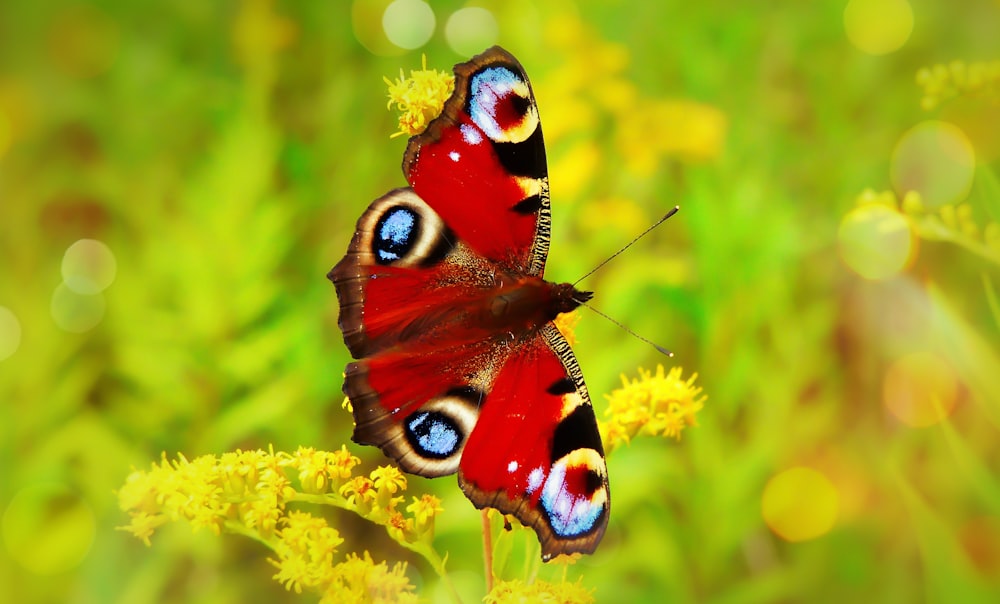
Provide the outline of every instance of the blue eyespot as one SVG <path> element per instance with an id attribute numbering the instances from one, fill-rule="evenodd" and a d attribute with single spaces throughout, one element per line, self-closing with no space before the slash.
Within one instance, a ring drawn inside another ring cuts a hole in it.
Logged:
<path id="1" fill-rule="evenodd" d="M 416 412 L 404 421 L 406 438 L 418 453 L 426 457 L 436 459 L 442 459 L 452 456 L 459 449 L 463 436 L 455 422 L 450 418 L 443 414 L 431 411 Z"/>
<path id="2" fill-rule="evenodd" d="M 505 67 L 497 66 L 481 70 L 473 76 L 470 86 L 468 109 L 475 123 L 494 141 L 507 140 L 506 131 L 523 117 L 529 106 L 527 85 L 524 80 L 515 72 Z"/>
<path id="3" fill-rule="evenodd" d="M 380 217 L 375 226 L 372 244 L 376 262 L 380 264 L 389 264 L 401 259 L 412 249 L 419 237 L 420 227 L 420 216 L 408 207 L 398 206 L 388 210 Z"/>
<path id="4" fill-rule="evenodd" d="M 582 535 L 594 529 L 606 509 L 606 497 L 592 497 L 597 489 L 593 484 L 585 486 L 584 491 L 590 491 L 590 497 L 586 492 L 582 493 L 577 491 L 580 485 L 571 485 L 567 479 L 567 469 L 564 465 L 557 463 L 552 468 L 542 490 L 540 501 L 553 532 L 562 537 L 574 537 Z M 599 476 L 592 479 L 600 482 Z M 592 478 L 588 472 L 588 479 Z"/>

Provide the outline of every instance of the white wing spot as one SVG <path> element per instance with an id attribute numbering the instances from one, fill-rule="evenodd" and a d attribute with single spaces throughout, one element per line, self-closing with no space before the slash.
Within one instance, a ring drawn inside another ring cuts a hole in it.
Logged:
<path id="1" fill-rule="evenodd" d="M 471 145 L 475 145 L 480 144 L 483 140 L 481 132 L 476 128 L 468 124 L 461 125 L 461 132 L 464 140 Z"/>
<path id="2" fill-rule="evenodd" d="M 528 478 L 527 494 L 532 494 L 541 486 L 545 477 L 544 471 L 541 467 L 537 467 L 531 471 Z"/>

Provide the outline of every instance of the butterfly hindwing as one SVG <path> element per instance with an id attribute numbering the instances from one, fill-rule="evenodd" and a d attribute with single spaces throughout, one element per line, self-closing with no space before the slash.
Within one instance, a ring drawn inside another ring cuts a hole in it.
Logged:
<path id="1" fill-rule="evenodd" d="M 461 446 L 478 416 L 479 393 L 489 390 L 504 349 L 495 347 L 489 339 L 493 334 L 475 319 L 492 272 L 491 266 L 454 237 L 434 211 L 410 189 L 397 189 L 374 201 L 359 220 L 346 256 L 329 272 L 340 301 L 340 329 L 355 360 L 345 370 L 344 392 L 352 402 L 356 423 L 354 440 L 380 447 L 409 472 L 432 476 L 456 472 Z M 418 432 L 421 427 L 436 426 L 438 434 L 450 425 L 455 446 L 445 455 L 444 445 L 422 451 Z M 431 421 L 413 425 L 419 408 L 438 409 Z"/>
<path id="2" fill-rule="evenodd" d="M 510 355 L 480 410 L 479 420 L 463 450 L 459 475 L 460 485 L 477 507 L 492 507 L 514 516 L 537 532 L 545 559 L 561 553 L 593 551 L 604 532 L 609 516 L 610 496 L 603 450 L 592 405 L 575 357 L 564 337 L 551 322 Z"/>
<path id="3" fill-rule="evenodd" d="M 526 73 L 515 58 L 497 46 L 456 67 L 455 91 L 425 132 L 410 139 L 402 166 L 410 187 L 393 190 L 373 202 L 360 218 L 346 255 L 330 272 L 340 303 L 340 327 L 354 360 L 345 370 L 344 391 L 353 405 L 355 442 L 378 446 L 404 470 L 428 477 L 458 472 L 460 486 L 477 507 L 493 507 L 514 516 L 537 532 L 545 560 L 560 553 L 593 551 L 604 532 L 609 516 L 609 490 L 602 445 L 586 386 L 570 347 L 551 321 L 590 298 L 591 293 L 578 291 L 570 284 L 551 284 L 542 279 L 549 244 L 550 212 L 545 153 L 537 107 Z"/>

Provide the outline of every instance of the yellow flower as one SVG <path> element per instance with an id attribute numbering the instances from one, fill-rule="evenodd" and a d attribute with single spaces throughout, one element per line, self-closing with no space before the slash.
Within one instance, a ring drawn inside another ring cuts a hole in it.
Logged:
<path id="1" fill-rule="evenodd" d="M 956 59 L 948 64 L 938 64 L 920 69 L 916 76 L 916 82 L 925 91 L 921 103 L 924 109 L 931 110 L 947 101 L 961 96 L 975 98 L 982 98 L 993 104 L 1000 103 L 1000 60 L 967 63 Z"/>
<path id="2" fill-rule="evenodd" d="M 694 386 L 697 373 L 686 380 L 681 379 L 682 368 L 674 367 L 665 375 L 663 365 L 658 365 L 655 374 L 639 368 L 640 378 L 631 380 L 622 375 L 623 386 L 606 396 L 610 404 L 606 411 L 607 421 L 601 423 L 601 430 L 605 445 L 609 451 L 639 434 L 657 435 L 679 439 L 684 427 L 696 425 L 696 415 L 702 408 L 707 397 L 701 395 L 702 388 Z"/>
<path id="3" fill-rule="evenodd" d="M 386 530 L 393 539 L 401 543 L 405 542 L 407 543 L 415 541 L 417 536 L 414 531 L 414 520 L 411 518 L 406 518 L 401 512 L 393 510 L 389 513 L 386 525 Z"/>
<path id="4" fill-rule="evenodd" d="M 371 472 L 370 476 L 377 491 L 385 491 L 391 494 L 395 494 L 398 490 L 405 490 L 407 486 L 406 478 L 399 469 L 394 466 L 380 466 Z"/>
<path id="5" fill-rule="evenodd" d="M 375 500 L 375 491 L 374 486 L 370 478 L 363 476 L 358 476 L 353 478 L 341 487 L 340 494 L 347 499 L 349 504 L 357 507 L 362 514 L 371 509 L 371 507 Z"/>
<path id="6" fill-rule="evenodd" d="M 571 583 L 564 581 L 557 583 L 551 583 L 539 580 L 529 583 L 525 583 L 519 580 L 499 581 L 488 595 L 483 600 L 485 604 L 519 604 L 528 602 L 542 604 L 588 604 L 594 602 L 593 591 L 582 586 L 582 579 L 578 578 L 577 582 Z"/>
<path id="7" fill-rule="evenodd" d="M 892 191 L 875 192 L 871 189 L 866 189 L 857 198 L 857 206 L 873 204 L 883 205 L 903 215 L 908 221 L 912 229 L 920 238 L 931 241 L 944 241 L 952 243 L 996 264 L 1000 264 L 1000 223 L 988 219 L 983 225 L 976 221 L 973 209 L 969 204 L 963 203 L 956 206 L 947 204 L 934 211 L 927 208 L 918 192 L 912 191 L 906 193 L 900 201 Z"/>
<path id="8" fill-rule="evenodd" d="M 599 169 L 590 171 L 587 166 L 610 166 L 612 170 L 619 170 L 619 164 L 601 157 L 600 153 L 610 148 L 610 156 L 623 162 L 627 171 L 642 177 L 653 176 L 662 161 L 670 156 L 705 162 L 718 157 L 723 149 L 728 125 L 726 117 L 718 108 L 688 100 L 645 96 L 630 79 L 627 68 L 632 59 L 626 46 L 605 39 L 571 12 L 555 9 L 550 13 L 554 18 L 546 22 L 546 38 L 563 59 L 558 68 L 537 78 L 535 89 L 539 95 L 546 140 L 553 147 L 564 147 L 565 151 L 559 156 L 550 158 L 550 175 L 554 190 L 559 189 L 563 201 L 591 191 L 594 180 L 616 178 L 618 174 L 605 174 Z M 615 123 L 610 141 L 600 139 L 598 133 L 601 123 Z M 547 99 L 559 99 L 559 111 L 546 111 Z"/>
<path id="9" fill-rule="evenodd" d="M 454 87 L 454 76 L 449 73 L 426 69 L 426 56 L 423 56 L 422 70 L 411 70 L 409 79 L 405 77 L 401 69 L 399 79 L 394 81 L 383 78 L 388 87 L 388 108 L 395 106 L 401 114 L 399 118 L 399 131 L 391 136 L 414 135 L 423 132 L 431 121 L 440 114 L 444 103 L 451 94 Z"/>
<path id="10" fill-rule="evenodd" d="M 341 449 L 330 454 L 330 469 L 331 475 L 340 481 L 350 478 L 353 468 L 360 463 L 360 459 L 352 454 L 347 450 L 346 445 L 342 445 Z"/>
<path id="11" fill-rule="evenodd" d="M 351 471 L 360 461 L 343 446 L 338 451 L 328 452 L 302 447 L 291 453 L 257 450 L 201 456 L 190 461 L 182 455 L 171 461 L 164 455 L 146 471 L 132 471 L 118 493 L 121 508 L 129 514 L 130 522 L 119 529 L 129 532 L 148 545 L 157 528 L 171 520 L 185 519 L 195 527 L 206 527 L 218 534 L 224 530 L 253 538 L 275 551 L 276 558 L 269 560 L 278 570 L 273 577 L 290 590 L 319 592 L 327 602 L 377 602 L 414 601 L 413 587 L 405 576 L 405 565 L 397 565 L 390 571 L 384 562 L 376 565 L 366 551 L 364 559 L 352 554 L 340 564 L 334 564 L 336 550 L 344 542 L 338 531 L 321 518 L 305 512 L 287 509 L 289 503 L 337 506 L 384 527 L 389 535 L 404 547 L 424 557 L 443 578 L 445 559 L 432 548 L 434 516 L 441 511 L 439 499 L 431 495 L 414 496 L 408 517 L 395 508 L 405 499 L 395 495 L 407 488 L 406 477 L 395 467 L 379 467 L 368 476 L 351 476 Z M 345 483 L 330 492 L 339 481 Z"/>
<path id="12" fill-rule="evenodd" d="M 145 546 L 151 546 L 150 538 L 158 527 L 166 523 L 168 519 L 164 514 L 157 514 L 151 515 L 143 511 L 139 511 L 132 514 L 130 518 L 130 523 L 126 526 L 117 528 L 130 533 L 144 542 Z"/>
<path id="13" fill-rule="evenodd" d="M 329 476 L 327 472 L 328 460 L 328 453 L 309 447 L 299 447 L 296 452 L 288 456 L 288 465 L 298 471 L 298 479 L 303 491 L 309 493 L 322 493 L 326 491 L 329 484 Z"/>
<path id="14" fill-rule="evenodd" d="M 337 565 L 335 577 L 326 588 L 320 604 L 359 604 L 363 603 L 382 604 L 398 603 L 403 604 L 417 603 L 418 599 L 406 575 L 406 563 L 396 563 L 390 571 L 385 561 L 376 565 L 366 550 L 362 558 L 352 553 L 348 555 L 345 561 Z"/>
<path id="15" fill-rule="evenodd" d="M 575 334 L 575 330 L 580 320 L 580 314 L 576 311 L 558 315 L 554 321 L 555 326 L 571 346 L 575 345 L 577 341 Z"/>
<path id="16" fill-rule="evenodd" d="M 411 513 L 418 524 L 428 523 L 434 519 L 443 509 L 440 504 L 441 502 L 439 498 L 430 494 L 425 494 L 418 498 L 413 496 L 413 503 L 406 507 L 406 511 Z"/>
<path id="17" fill-rule="evenodd" d="M 277 533 L 278 541 L 275 547 L 278 559 L 268 559 L 279 571 L 272 577 L 277 580 L 289 590 L 301 593 L 303 587 L 314 589 L 325 586 L 333 581 L 336 573 L 332 563 L 334 554 L 339 546 L 344 542 L 336 530 L 328 526 L 326 520 L 304 512 L 292 511 L 282 519 L 283 528 Z"/>
<path id="18" fill-rule="evenodd" d="M 407 486 L 406 478 L 399 469 L 394 466 L 380 466 L 371 472 L 370 476 L 376 492 L 376 501 L 377 509 L 390 513 L 394 511 L 398 503 L 402 501 L 402 497 L 392 497 L 398 491 L 405 490 Z"/>

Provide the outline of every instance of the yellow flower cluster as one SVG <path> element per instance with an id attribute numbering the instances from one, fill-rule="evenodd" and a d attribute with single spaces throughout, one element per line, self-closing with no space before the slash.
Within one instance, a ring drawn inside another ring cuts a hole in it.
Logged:
<path id="1" fill-rule="evenodd" d="M 575 582 L 562 581 L 555 583 L 538 580 L 528 583 L 519 580 L 501 581 L 497 583 L 487 596 L 483 599 L 484 604 L 520 604 L 529 602 L 543 604 L 589 604 L 594 602 L 592 591 L 583 586 L 580 578 Z"/>
<path id="2" fill-rule="evenodd" d="M 982 98 L 993 104 L 1000 104 L 1000 60 L 968 63 L 956 60 L 946 64 L 939 64 L 919 70 L 916 76 L 917 84 L 925 91 L 921 104 L 924 109 L 931 110 L 947 101 L 960 96 Z"/>
<path id="3" fill-rule="evenodd" d="M 406 567 L 405 563 L 398 563 L 390 570 L 384 561 L 376 565 L 367 551 L 360 557 L 352 552 L 344 562 L 337 565 L 336 579 L 324 591 L 320 604 L 366 604 L 373 603 L 384 604 L 397 603 L 404 604 L 415 603 L 419 601 L 405 574 Z"/>
<path id="4" fill-rule="evenodd" d="M 663 365 L 658 365 L 655 374 L 639 368 L 640 378 L 630 380 L 622 374 L 623 386 L 606 395 L 609 405 L 605 413 L 607 420 L 599 423 L 603 441 L 608 452 L 622 444 L 627 444 L 635 436 L 641 434 L 679 438 L 684 427 L 697 425 L 695 416 L 702 408 L 707 396 L 701 395 L 702 389 L 694 385 L 697 373 L 685 380 L 681 377 L 682 371 L 681 367 L 674 367 L 665 375 Z"/>
<path id="5" fill-rule="evenodd" d="M 405 513 L 398 509 L 408 482 L 396 467 L 381 466 L 367 475 L 352 475 L 360 461 L 343 446 L 337 451 L 330 452 L 301 447 L 292 453 L 257 450 L 202 456 L 190 461 L 180 454 L 175 461 L 165 455 L 147 471 L 132 471 L 118 494 L 121 508 L 130 515 L 130 524 L 121 528 L 147 543 L 157 528 L 168 521 L 187 520 L 196 528 L 207 528 L 216 534 L 226 531 L 250 536 L 269 546 L 278 556 L 271 562 L 279 569 L 274 578 L 290 589 L 300 592 L 305 588 L 323 594 L 324 601 L 404 601 L 415 596 L 405 574 L 405 564 L 389 569 L 384 563 L 376 565 L 366 552 L 363 557 L 351 554 L 344 561 L 334 565 L 334 554 L 344 540 L 324 519 L 305 512 L 286 510 L 287 503 L 296 502 L 329 505 L 348 510 L 384 527 L 389 535 L 403 546 L 425 557 L 439 573 L 444 574 L 444 561 L 431 547 L 435 518 L 442 510 L 439 499 L 431 495 L 414 496 Z"/>
<path id="6" fill-rule="evenodd" d="M 1000 223 L 989 221 L 982 227 L 975 219 L 972 207 L 966 203 L 956 205 L 946 204 L 936 211 L 926 208 L 920 194 L 914 191 L 907 192 L 901 201 L 892 191 L 877 192 L 867 189 L 858 196 L 857 202 L 859 206 L 874 204 L 882 205 L 901 213 L 909 222 L 913 231 L 923 239 L 931 241 L 944 241 L 953 243 L 990 261 L 1000 265 Z"/>
<path id="7" fill-rule="evenodd" d="M 558 20 L 549 21 L 545 37 L 562 58 L 557 69 L 541 78 L 537 87 L 547 98 L 558 99 L 558 111 L 548 110 L 543 117 L 547 141 L 556 144 L 572 135 L 574 143 L 565 153 L 566 168 L 557 163 L 552 168 L 563 198 L 589 189 L 583 181 L 600 172 L 588 168 L 600 161 L 602 143 L 587 139 L 586 135 L 599 132 L 603 123 L 614 123 L 609 156 L 621 158 L 627 171 L 642 177 L 654 176 L 662 159 L 671 156 L 694 160 L 707 160 L 718 156 L 723 149 L 727 128 L 726 116 L 715 107 L 679 98 L 650 97 L 642 94 L 626 71 L 631 59 L 626 46 L 603 39 L 572 11 L 565 11 Z M 552 106 L 542 101 L 543 108 Z"/>
<path id="8" fill-rule="evenodd" d="M 441 113 L 444 103 L 451 94 L 454 87 L 454 75 L 436 70 L 428 70 L 426 66 L 426 56 L 423 56 L 422 70 L 411 70 L 409 79 L 405 77 L 401 69 L 399 79 L 394 81 L 383 78 L 388 87 L 388 108 L 395 107 L 401 114 L 399 118 L 399 131 L 391 137 L 403 135 L 411 136 L 423 132 L 431 121 Z"/>

